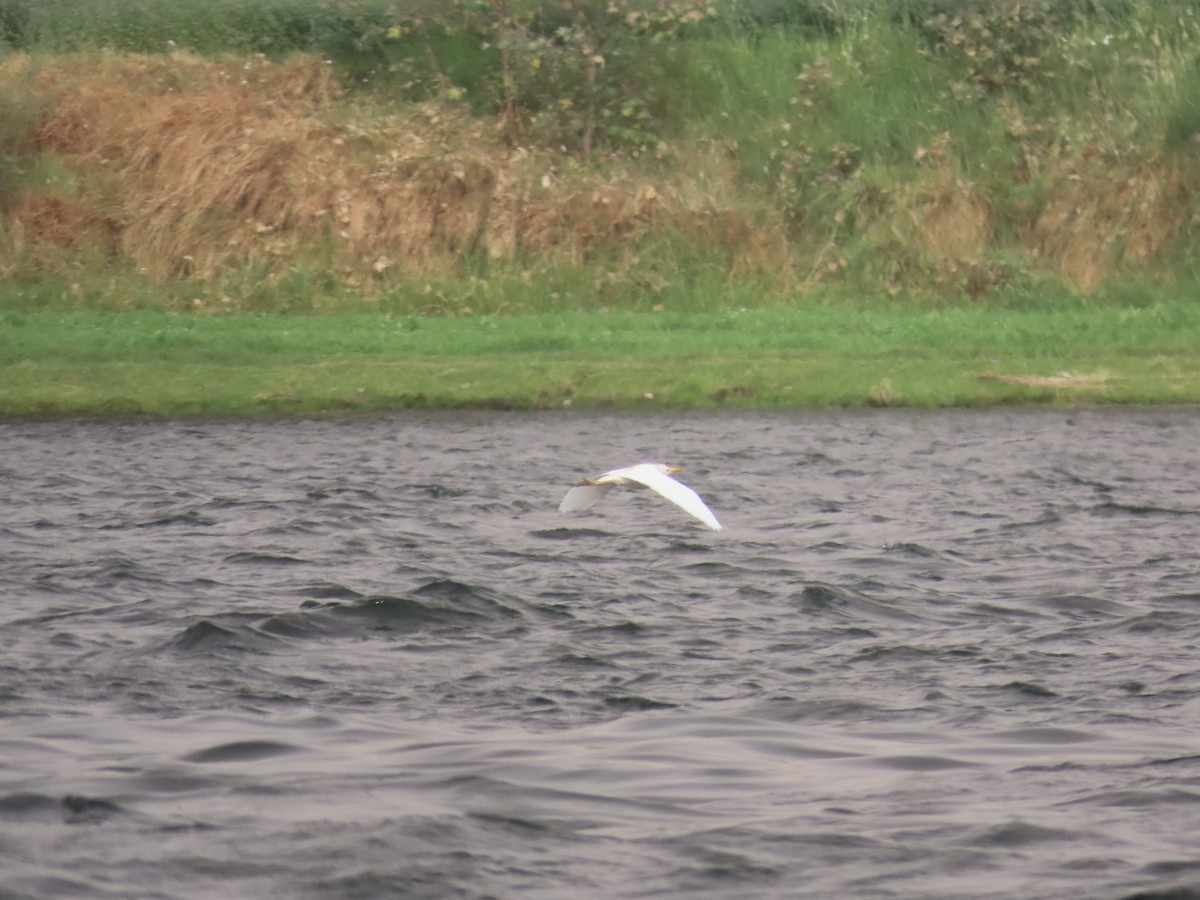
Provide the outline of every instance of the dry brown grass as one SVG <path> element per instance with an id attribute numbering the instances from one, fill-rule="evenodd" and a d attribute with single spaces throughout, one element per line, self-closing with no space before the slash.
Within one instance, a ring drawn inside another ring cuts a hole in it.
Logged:
<path id="1" fill-rule="evenodd" d="M 1041 163 L 1040 177 L 1046 186 L 1038 204 L 1016 226 L 1019 253 L 1030 271 L 1052 274 L 1080 293 L 1090 294 L 1121 272 L 1153 270 L 1184 239 L 1200 184 L 1186 167 L 1173 166 L 1165 159 L 1110 160 L 1086 150 L 1074 154 L 1050 153 Z M 932 282 L 954 283 L 969 297 L 983 296 L 1007 276 L 988 259 L 1001 245 L 989 196 L 950 164 L 921 169 L 918 178 L 891 191 L 888 204 L 868 226 L 874 244 L 881 248 L 890 247 L 905 260 L 902 270 L 908 275 L 916 271 Z"/>
<path id="2" fill-rule="evenodd" d="M 252 260 L 277 249 L 263 237 L 294 222 L 298 208 L 289 182 L 306 145 L 319 142 L 327 129 L 313 113 L 335 93 L 331 78 L 317 61 L 307 60 L 278 65 L 256 60 L 247 67 L 205 61 L 182 54 L 164 58 L 106 54 L 76 59 L 58 59 L 39 70 L 37 82 L 47 111 L 36 132 L 36 147 L 81 175 L 65 198 L 53 186 L 29 192 L 9 228 L 22 237 L 13 250 L 36 250 L 39 242 L 70 248 L 88 240 L 100 222 L 109 254 L 123 256 L 157 278 L 186 274 L 210 275 L 223 265 Z M 80 227 L 72 239 L 68 234 L 72 221 Z M 10 60 L 6 69 L 21 65 L 21 60 Z"/>
<path id="3" fill-rule="evenodd" d="M 910 178 L 896 178 L 892 183 L 858 192 L 867 199 L 854 209 L 855 229 L 873 249 L 868 262 L 893 293 L 908 287 L 935 287 L 978 298 L 996 285 L 1000 277 L 988 261 L 988 255 L 997 246 L 996 227 L 988 199 L 979 187 L 963 175 L 958 164 L 928 158 L 913 170 Z M 845 262 L 832 246 L 815 258 L 814 273 L 836 272 Z"/>
<path id="4" fill-rule="evenodd" d="M 1197 188 L 1194 181 L 1161 159 L 1112 160 L 1087 149 L 1054 161 L 1047 174 L 1051 187 L 1040 210 L 1022 236 L 1036 257 L 1082 293 L 1092 293 L 1117 272 L 1146 266 L 1162 256 L 1182 236 Z"/>
<path id="5" fill-rule="evenodd" d="M 14 55 L 0 63 L 0 86 L 28 84 L 31 67 L 44 112 L 33 136 L 37 150 L 73 175 L 66 183 L 33 183 L 0 214 L 0 272 L 71 270 L 104 259 L 134 267 L 160 283 L 177 278 L 209 279 L 250 266 L 270 280 L 311 263 L 366 292 L 398 275 L 454 274 L 470 256 L 525 265 L 586 262 L 603 252 L 607 265 L 634 267 L 648 237 L 670 232 L 723 266 L 728 278 L 769 273 L 787 292 L 843 278 L 848 270 L 840 221 L 823 233 L 789 233 L 781 210 L 745 177 L 731 149 L 717 140 L 676 150 L 673 166 L 616 160 L 586 167 L 554 149 L 515 149 L 500 137 L 494 123 L 474 118 L 454 103 L 368 108 L 342 94 L 326 63 L 314 57 L 231 59 L 96 53 L 38 61 Z M 992 261 L 999 249 L 1088 293 L 1122 270 L 1153 267 L 1186 237 L 1197 180 L 1163 159 L 1113 159 L 1093 149 L 1031 148 L 1027 150 L 1032 173 L 1045 185 L 1038 203 L 1003 239 L 993 198 L 941 153 L 917 160 L 911 177 L 864 193 L 852 234 L 878 281 L 896 290 L 907 284 L 982 296 L 1006 277 Z"/>
<path id="6" fill-rule="evenodd" d="M 909 209 L 909 217 L 927 251 L 938 257 L 959 262 L 978 259 L 993 243 L 993 228 L 987 203 L 974 186 L 960 176 L 948 166 L 941 166 L 934 171 L 928 181 L 920 186 L 915 202 Z"/>
<path id="7" fill-rule="evenodd" d="M 1054 376 L 1021 375 L 985 372 L 976 376 L 982 379 L 1008 384 L 1059 390 L 1084 389 L 1090 390 L 1105 389 L 1111 380 L 1111 376 L 1106 373 L 1084 373 L 1064 372 Z"/>
<path id="8" fill-rule="evenodd" d="M 901 242 L 921 258 L 921 265 L 932 280 L 953 283 L 972 298 L 982 296 L 994 286 L 997 277 L 984 259 L 995 242 L 995 227 L 987 201 L 975 185 L 961 175 L 956 166 L 942 163 L 932 168 L 922 168 L 923 178 L 913 182 L 892 211 L 889 229 L 902 236 Z"/>
<path id="9" fill-rule="evenodd" d="M 178 277 L 211 278 L 226 269 L 252 264 L 274 278 L 315 253 L 333 261 L 346 281 L 367 288 L 395 273 L 452 271 L 466 255 L 485 253 L 493 259 L 559 256 L 579 262 L 600 246 L 633 251 L 648 230 L 667 224 L 684 226 L 702 240 L 737 241 L 756 259 L 770 239 L 763 228 L 722 210 L 688 208 L 670 183 L 649 184 L 631 170 L 585 171 L 549 152 L 517 151 L 504 144 L 491 127 L 450 104 L 407 107 L 402 113 L 360 109 L 342 99 L 326 64 L 318 59 L 215 61 L 178 53 L 168 58 L 106 54 L 52 60 L 39 70 L 37 82 L 47 113 L 37 129 L 36 146 L 80 175 L 68 197 L 52 186 L 30 190 L 5 224 L 9 268 L 53 258 L 65 263 L 84 245 L 102 245 L 106 255 L 123 258 L 157 281 Z M 29 61 L 13 58 L 0 68 L 0 78 L 15 75 Z"/>

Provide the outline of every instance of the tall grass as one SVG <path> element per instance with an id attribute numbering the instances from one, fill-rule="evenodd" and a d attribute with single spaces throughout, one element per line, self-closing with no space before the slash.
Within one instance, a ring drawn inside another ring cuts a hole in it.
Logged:
<path id="1" fill-rule="evenodd" d="M 1024 305 L 1041 296 L 1126 297 L 1192 278 L 1197 267 L 1195 202 L 1200 190 L 1200 16 L 1191 3 L 968 0 L 947 13 L 934 0 L 729 0 L 693 21 L 687 5 L 573 0 L 569 3 L 291 0 L 175 2 L 171 0 L 0 0 L 0 38 L 11 50 L 0 71 L 0 270 L 15 285 L 0 305 L 319 312 L 350 308 L 445 314 L 596 308 L 692 310 L 837 302 L 938 306 L 955 302 Z M 663 9 L 677 16 L 644 28 L 626 27 L 626 11 Z"/>
<path id="2" fill-rule="evenodd" d="M 191 3 L 176 3 L 165 0 L 57 0 L 53 4 L 32 0 L 1 0 L 0 5 L 0 36 L 10 48 L 46 52 L 67 52 L 88 48 L 104 48 L 128 52 L 165 52 L 171 47 L 202 52 L 266 52 L 281 53 L 327 49 L 349 39 L 361 38 L 373 17 L 381 21 L 386 4 L 339 4 L 322 0 L 259 0 L 253 4 L 229 0 L 207 0 Z"/>

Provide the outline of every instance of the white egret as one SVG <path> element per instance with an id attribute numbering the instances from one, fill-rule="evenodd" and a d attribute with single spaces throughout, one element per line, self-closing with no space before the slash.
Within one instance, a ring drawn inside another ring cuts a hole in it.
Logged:
<path id="1" fill-rule="evenodd" d="M 618 486 L 646 487 L 651 489 L 678 506 L 714 530 L 721 530 L 722 527 L 712 512 L 695 491 L 670 476 L 683 469 L 658 463 L 642 463 L 632 466 L 611 470 L 595 478 L 585 479 L 568 491 L 559 508 L 560 513 L 588 509 Z"/>

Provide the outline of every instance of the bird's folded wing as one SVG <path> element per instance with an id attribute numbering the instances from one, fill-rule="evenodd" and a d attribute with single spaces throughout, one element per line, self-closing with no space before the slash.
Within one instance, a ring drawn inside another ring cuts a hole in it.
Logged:
<path id="1" fill-rule="evenodd" d="M 695 491 L 683 484 L 651 467 L 639 467 L 626 471 L 625 476 L 642 484 L 658 493 L 704 523 L 713 530 L 722 530 L 722 527 L 714 515 Z"/>
<path id="2" fill-rule="evenodd" d="M 569 490 L 558 508 L 560 512 L 568 512 L 588 509 L 600 500 L 616 486 L 612 484 L 584 484 L 573 487 Z"/>

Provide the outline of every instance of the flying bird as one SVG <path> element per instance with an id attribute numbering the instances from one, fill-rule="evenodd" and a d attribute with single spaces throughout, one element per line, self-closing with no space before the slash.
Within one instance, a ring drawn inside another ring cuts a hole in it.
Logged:
<path id="1" fill-rule="evenodd" d="M 673 473 L 681 471 L 681 467 L 667 465 L 659 463 L 642 463 L 632 466 L 611 470 L 595 478 L 585 479 L 568 491 L 559 508 L 560 513 L 589 509 L 617 486 L 647 487 L 678 506 L 714 530 L 721 530 L 722 526 L 708 507 L 694 490 L 671 477 Z"/>

